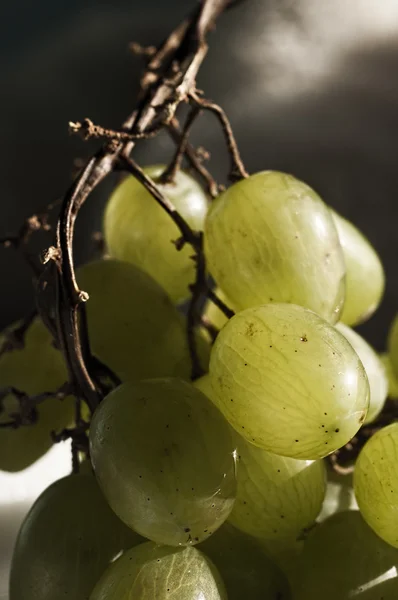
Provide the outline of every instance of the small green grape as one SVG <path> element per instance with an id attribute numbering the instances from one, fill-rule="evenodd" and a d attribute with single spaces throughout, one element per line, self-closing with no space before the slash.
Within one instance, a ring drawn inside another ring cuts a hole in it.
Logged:
<path id="1" fill-rule="evenodd" d="M 135 177 L 129 176 L 120 183 L 111 196 L 107 205 L 104 217 L 104 227 L 105 239 L 111 256 L 134 264 L 151 275 L 166 291 L 173 301 L 180 301 L 189 296 L 188 286 L 195 281 L 195 268 L 192 259 L 192 249 L 188 244 L 178 252 L 173 242 L 180 238 L 181 233 L 177 226 L 167 213 L 157 203 L 143 185 Z M 161 184 L 159 180 L 166 167 L 157 165 L 145 168 L 145 173 L 154 180 L 162 192 L 173 204 L 179 213 L 194 230 L 202 230 L 208 204 L 206 196 L 199 184 L 191 177 L 182 171 L 177 172 L 174 183 Z"/>
<path id="2" fill-rule="evenodd" d="M 291 596 L 287 580 L 280 569 L 267 558 L 262 549 L 256 541 L 238 530 L 228 523 L 224 523 L 219 530 L 200 545 L 200 549 L 212 560 L 219 571 L 225 584 L 229 600 L 241 600 L 246 597 L 250 599 L 273 600 L 290 600 Z"/>
<path id="3" fill-rule="evenodd" d="M 190 371 L 189 354 L 184 326 L 181 316 L 161 288 L 151 277 L 134 265 L 113 259 L 91 262 L 78 270 L 77 279 L 79 286 L 91 296 L 86 304 L 90 341 L 93 352 L 123 380 L 135 380 L 160 376 L 179 376 L 189 379 Z"/>
<path id="4" fill-rule="evenodd" d="M 210 373 L 213 400 L 236 431 L 252 443 L 269 451 L 294 458 L 309 459 L 321 458 L 347 443 L 356 433 L 366 417 L 369 400 L 369 385 L 361 362 L 350 344 L 337 330 L 313 312 L 292 304 L 269 304 L 239 312 L 224 326 L 217 338 L 211 352 Z"/>
<path id="5" fill-rule="evenodd" d="M 397 462 L 398 444 L 398 423 L 394 423 L 382 429 L 372 436 L 362 449 L 357 460 L 354 475 L 354 488 L 359 508 L 368 525 L 386 542 L 398 549 L 398 466 Z"/>
<path id="6" fill-rule="evenodd" d="M 293 590 L 294 600 L 376 600 L 395 600 L 398 596 L 398 551 L 379 539 L 366 524 L 358 511 L 346 511 L 334 515 L 323 522 L 312 531 L 304 545 L 303 553 L 296 564 Z"/>
<path id="7" fill-rule="evenodd" d="M 390 355 L 387 353 L 382 353 L 380 356 L 380 360 L 384 366 L 388 381 L 388 397 L 393 400 L 398 400 L 398 381 L 393 369 L 391 362 Z"/>
<path id="8" fill-rule="evenodd" d="M 267 543 L 280 542 L 279 546 L 285 545 L 288 547 L 295 543 L 314 522 L 321 509 L 326 489 L 326 475 L 323 461 L 298 460 L 273 454 L 255 446 L 244 440 L 240 435 L 236 441 L 239 458 L 237 497 L 229 520 L 234 526 L 248 534 Z"/>
<path id="9" fill-rule="evenodd" d="M 90 428 L 91 456 L 95 472 L 106 498 L 117 515 L 130 527 L 153 541 L 170 545 L 185 545 L 198 543 L 210 535 L 225 521 L 232 509 L 236 491 L 236 451 L 230 428 L 222 416 L 205 395 L 188 383 L 175 379 L 158 379 L 131 384 L 125 384 L 109 394 L 96 410 Z"/>
<path id="10" fill-rule="evenodd" d="M 382 264 L 378 255 L 364 235 L 350 222 L 331 210 L 332 217 L 336 226 L 346 265 L 346 296 L 341 318 L 346 325 L 354 326 L 368 319 L 379 306 L 385 288 L 385 277 Z"/>
<path id="11" fill-rule="evenodd" d="M 385 369 L 379 357 L 373 348 L 357 333 L 344 324 L 340 323 L 335 326 L 340 332 L 350 343 L 358 355 L 363 365 L 368 378 L 370 393 L 369 409 L 364 424 L 369 423 L 375 420 L 383 408 L 388 392 L 388 381 Z"/>
<path id="12" fill-rule="evenodd" d="M 227 600 L 225 589 L 221 578 L 216 569 L 209 559 L 194 547 L 180 548 L 159 546 L 149 541 L 125 553 L 109 567 L 99 581 L 89 599 L 92 600 Z"/>
<path id="13" fill-rule="evenodd" d="M 87 600 L 96 583 L 109 563 L 121 551 L 140 543 L 144 540 L 128 528 L 116 517 L 106 502 L 93 475 L 72 475 L 57 481 L 44 491 L 31 508 L 21 527 L 16 543 L 12 560 L 10 579 L 10 600 L 59 600 L 64 597 L 76 600 Z"/>
<path id="14" fill-rule="evenodd" d="M 353 487 L 353 478 L 352 474 L 343 475 L 336 473 L 333 469 L 329 469 L 327 475 L 327 484 L 325 496 L 321 511 L 318 516 L 317 521 L 321 522 L 336 513 L 351 510 L 358 510 L 358 504 L 357 504 Z"/>
<path id="15" fill-rule="evenodd" d="M 217 198 L 211 206 L 205 221 L 205 251 L 209 268 L 217 283 L 238 310 L 274 302 L 288 302 L 310 308 L 333 324 L 338 320 L 344 300 L 345 282 L 345 267 L 343 254 L 334 223 L 328 208 L 314 191 L 304 183 L 287 174 L 265 170 L 234 184 Z"/>
<path id="16" fill-rule="evenodd" d="M 7 352 L 0 357 L 0 389 L 10 386 L 14 387 L 30 395 L 34 395 L 47 391 L 55 391 L 66 381 L 68 377 L 61 353 L 53 347 L 51 335 L 40 320 L 36 318 L 26 332 L 23 348 Z M 0 470 L 13 472 L 23 470 L 47 452 L 52 445 L 51 430 L 58 431 L 68 426 L 72 421 L 74 413 L 73 398 L 69 397 L 61 401 L 51 397 L 37 406 L 38 417 L 36 422 L 31 425 L 22 426 L 17 429 L 0 428 Z M 19 403 L 12 395 L 8 395 L 2 402 L 5 410 L 0 413 L 0 423 L 9 421 L 14 413 L 19 413 Z"/>

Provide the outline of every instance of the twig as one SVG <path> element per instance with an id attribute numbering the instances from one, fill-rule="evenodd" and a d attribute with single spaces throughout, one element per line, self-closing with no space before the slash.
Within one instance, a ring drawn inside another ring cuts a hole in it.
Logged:
<path id="1" fill-rule="evenodd" d="M 56 391 L 45 392 L 35 395 L 29 395 L 15 387 L 10 386 L 0 389 L 0 413 L 4 411 L 4 399 L 11 394 L 19 402 L 19 412 L 10 413 L 11 421 L 0 423 L 0 428 L 17 428 L 21 426 L 26 426 L 33 425 L 37 420 L 37 406 L 49 398 L 54 398 L 62 400 L 71 393 L 70 385 L 66 383 Z"/>
<path id="2" fill-rule="evenodd" d="M 196 326 L 200 321 L 201 317 L 200 305 L 202 297 L 207 288 L 205 260 L 203 246 L 203 236 L 201 233 L 200 238 L 200 242 L 194 258 L 196 275 L 195 281 L 191 286 L 191 296 L 188 307 L 187 316 L 187 336 L 192 365 L 191 372 L 191 379 L 194 380 L 202 376 L 205 372 L 201 365 L 197 349 L 195 336 Z"/>
<path id="3" fill-rule="evenodd" d="M 235 314 L 234 311 L 229 308 L 215 293 L 212 289 L 208 287 L 207 290 L 207 295 L 210 300 L 219 308 L 228 319 L 232 318 Z"/>
<path id="4" fill-rule="evenodd" d="M 168 167 L 161 176 L 161 183 L 169 183 L 174 181 L 177 171 L 181 168 L 181 164 L 185 153 L 186 153 L 189 135 L 193 124 L 195 120 L 199 115 L 202 110 L 198 107 L 193 107 L 190 112 L 186 120 L 181 136 L 173 158 Z"/>
<path id="5" fill-rule="evenodd" d="M 213 112 L 219 120 L 221 124 L 227 143 L 231 159 L 231 168 L 229 178 L 233 181 L 248 177 L 248 173 L 245 168 L 239 152 L 230 122 L 223 109 L 218 105 L 200 97 L 196 91 L 192 91 L 190 94 L 190 99 L 198 106 L 206 110 Z"/>
<path id="6" fill-rule="evenodd" d="M 85 140 L 102 138 L 111 140 L 115 142 L 132 141 L 142 139 L 148 139 L 156 136 L 167 123 L 162 121 L 153 129 L 140 133 L 134 134 L 123 131 L 119 131 L 103 127 L 92 122 L 89 118 L 85 118 L 82 122 L 69 122 L 69 127 L 70 133 L 80 135 Z"/>
<path id="7" fill-rule="evenodd" d="M 185 148 L 185 153 L 186 157 L 194 171 L 195 171 L 201 176 L 205 183 L 209 194 L 213 198 L 217 197 L 219 193 L 219 186 L 208 170 L 204 166 L 202 162 L 203 158 L 198 151 L 194 149 L 192 145 L 188 143 Z M 168 126 L 168 130 L 173 140 L 178 144 L 180 143 L 182 134 L 179 128 L 178 120 L 173 117 Z"/>

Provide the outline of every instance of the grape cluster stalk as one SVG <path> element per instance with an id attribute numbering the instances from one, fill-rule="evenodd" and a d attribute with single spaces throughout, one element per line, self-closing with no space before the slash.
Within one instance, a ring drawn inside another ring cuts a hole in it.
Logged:
<path id="1" fill-rule="evenodd" d="M 239 600 L 244 597 L 266 600 L 353 600 L 393 600 L 398 597 L 398 423 L 398 316 L 391 326 L 387 353 L 381 357 L 353 328 L 371 316 L 379 306 L 384 289 L 384 271 L 376 251 L 356 227 L 331 209 L 310 186 L 288 174 L 271 170 L 248 174 L 226 113 L 196 87 L 196 77 L 208 50 L 208 39 L 222 13 L 244 3 L 240 0 L 202 0 L 158 47 L 130 46 L 145 62 L 137 105 L 119 129 L 110 129 L 87 118 L 69 123 L 70 134 L 103 141 L 101 147 L 79 170 L 65 197 L 26 219 L 17 233 L 0 238 L 0 245 L 20 251 L 30 267 L 37 294 L 37 309 L 0 335 L 0 470 L 22 471 L 48 451 L 52 443 L 71 440 L 73 473 L 49 486 L 33 504 L 18 533 L 10 574 L 10 600 L 56 600 L 66 596 L 80 600 Z M 102 255 L 75 270 L 73 251 L 76 222 L 80 209 L 99 184 L 113 172 L 121 175 L 103 214 L 103 231 L 94 237 Z M 230 160 L 228 188 L 217 183 L 207 166 L 208 151 L 190 144 L 190 133 L 204 111 L 211 113 L 219 124 Z M 133 159 L 135 146 L 166 131 L 176 145 L 169 164 L 142 167 Z M 28 248 L 36 231 L 52 232 L 50 213 L 59 208 L 53 242 L 38 259 Z"/>

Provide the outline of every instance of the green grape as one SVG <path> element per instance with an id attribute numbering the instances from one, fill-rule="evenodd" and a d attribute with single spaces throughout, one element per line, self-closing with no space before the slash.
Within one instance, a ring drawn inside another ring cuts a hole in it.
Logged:
<path id="1" fill-rule="evenodd" d="M 330 516 L 336 513 L 348 510 L 358 510 L 358 505 L 356 501 L 353 486 L 353 478 L 352 474 L 343 475 L 336 473 L 333 469 L 329 469 L 327 476 L 327 484 L 325 496 L 321 511 L 318 516 L 317 521 L 321 522 Z"/>
<path id="2" fill-rule="evenodd" d="M 158 379 L 131 384 L 125 384 L 109 394 L 96 410 L 90 428 L 91 456 L 95 472 L 106 498 L 117 515 L 129 526 L 146 537 L 160 544 L 185 545 L 197 543 L 210 535 L 225 521 L 231 511 L 236 491 L 236 452 L 230 428 L 222 416 L 204 394 L 188 383 L 175 379 Z"/>
<path id="3" fill-rule="evenodd" d="M 247 442 L 241 436 L 236 440 L 239 458 L 238 483 L 236 500 L 229 520 L 234 526 L 248 534 L 270 544 L 279 542 L 280 548 L 293 545 L 314 522 L 321 509 L 326 489 L 326 475 L 323 461 L 300 460 L 276 455 Z"/>
<path id="4" fill-rule="evenodd" d="M 359 508 L 368 525 L 385 541 L 398 549 L 398 522 L 397 518 L 398 508 L 398 467 L 397 463 L 398 443 L 398 423 L 394 423 L 382 429 L 372 436 L 362 449 L 357 460 L 354 475 L 354 488 Z"/>
<path id="5" fill-rule="evenodd" d="M 395 600 L 398 596 L 398 551 L 386 544 L 374 534 L 364 521 L 358 511 L 346 511 L 334 515 L 316 527 L 305 543 L 303 553 L 297 562 L 293 588 L 294 600 Z"/>
<path id="6" fill-rule="evenodd" d="M 160 376 L 179 376 L 189 379 L 190 365 L 186 334 L 181 316 L 160 286 L 148 275 L 130 263 L 110 259 L 93 262 L 80 268 L 77 275 L 78 285 L 91 296 L 86 304 L 91 347 L 98 358 L 116 372 L 122 380 L 134 380 Z"/>
<path id="7" fill-rule="evenodd" d="M 354 326 L 368 319 L 375 311 L 379 305 L 384 291 L 385 277 L 381 261 L 375 250 L 359 230 L 350 222 L 331 210 L 332 217 L 336 226 L 343 252 L 346 266 L 346 296 L 341 319 L 345 324 Z"/>
<path id="8" fill-rule="evenodd" d="M 130 175 L 122 181 L 112 194 L 107 205 L 104 218 L 104 227 L 105 239 L 111 256 L 133 263 L 151 275 L 167 292 L 174 301 L 179 301 L 189 296 L 188 286 L 195 281 L 195 268 L 192 259 L 192 249 L 188 244 L 178 252 L 173 242 L 180 238 L 181 233 L 176 224 L 139 181 Z M 199 184 L 190 176 L 181 171 L 177 172 L 174 183 L 160 184 L 158 180 L 166 167 L 157 165 L 144 169 L 147 175 L 154 179 L 161 191 L 173 204 L 179 213 L 194 230 L 202 230 L 208 204 L 206 196 Z"/>
<path id="9" fill-rule="evenodd" d="M 394 372 L 391 362 L 390 356 L 387 352 L 380 355 L 381 362 L 383 363 L 387 377 L 388 383 L 388 397 L 393 400 L 398 400 L 398 381 Z"/>
<path id="10" fill-rule="evenodd" d="M 388 392 L 388 381 L 385 369 L 379 357 L 373 348 L 357 333 L 344 324 L 340 323 L 335 326 L 340 332 L 350 343 L 358 355 L 363 365 L 367 375 L 369 384 L 370 392 L 369 408 L 364 424 L 369 423 L 375 420 L 383 408 Z"/>
<path id="11" fill-rule="evenodd" d="M 210 372 L 213 400 L 233 427 L 250 442 L 271 452 L 294 458 L 312 459 L 321 458 L 347 443 L 355 434 L 365 419 L 369 401 L 369 385 L 361 362 L 350 344 L 337 330 L 313 312 L 292 304 L 268 304 L 255 308 L 250 308 L 235 315 L 220 332 L 212 349 L 210 360 Z"/>
<path id="12" fill-rule="evenodd" d="M 35 395 L 47 391 L 56 391 L 68 378 L 62 355 L 52 344 L 52 337 L 41 321 L 37 317 L 26 332 L 23 348 L 13 350 L 4 354 L 0 358 L 0 389 L 12 386 L 30 395 Z M 73 398 L 69 397 L 62 401 L 52 398 L 46 400 L 37 406 L 38 416 L 37 421 L 32 425 L 21 426 L 17 429 L 0 428 L 0 470 L 13 472 L 22 470 L 34 462 L 49 450 L 52 444 L 51 431 L 63 429 L 71 423 L 74 415 L 74 405 Z M 7 395 L 3 401 L 4 411 L 0 413 L 0 423 L 9 421 L 14 413 L 19 413 L 19 402 L 11 395 Z"/>
<path id="13" fill-rule="evenodd" d="M 281 570 L 265 556 L 261 548 L 255 540 L 244 534 L 226 522 L 219 530 L 200 545 L 200 549 L 212 560 L 219 571 L 225 584 L 229 600 L 241 600 L 246 597 L 250 599 L 273 600 L 289 600 L 291 596 L 288 583 Z"/>
<path id="14" fill-rule="evenodd" d="M 181 548 L 158 546 L 152 542 L 147 542 L 125 553 L 107 569 L 97 584 L 89 600 L 227 600 L 224 585 L 216 569 L 209 559 L 194 547 Z"/>
<path id="15" fill-rule="evenodd" d="M 106 502 L 93 475 L 72 475 L 57 481 L 44 491 L 31 508 L 21 527 L 14 550 L 12 561 L 10 579 L 10 600 L 59 600 L 66 597 L 75 600 L 87 600 L 96 583 L 109 563 L 122 550 L 142 542 L 144 540 L 128 528 L 116 517 Z"/>
<path id="16" fill-rule="evenodd" d="M 216 199 L 210 209 L 205 222 L 205 248 L 209 269 L 216 281 L 236 308 L 241 310 L 271 302 L 287 302 L 300 305 L 311 309 L 332 323 L 338 320 L 344 300 L 345 280 L 345 268 L 343 254 L 333 220 L 327 207 L 315 192 L 305 184 L 291 176 L 280 172 L 264 171 L 234 184 Z"/>
<path id="17" fill-rule="evenodd" d="M 309 459 L 321 458 L 347 443 L 356 433 L 366 417 L 369 399 L 369 385 L 361 362 L 350 344 L 337 330 L 313 312 L 292 304 L 269 304 L 239 312 L 226 324 L 218 336 L 212 349 L 210 363 L 212 398 L 233 427 L 250 442 L 269 451 L 294 458 Z"/>
<path id="18" fill-rule="evenodd" d="M 193 385 L 209 398 L 211 401 L 212 391 L 211 383 L 210 379 L 210 375 L 207 373 L 193 382 Z"/>

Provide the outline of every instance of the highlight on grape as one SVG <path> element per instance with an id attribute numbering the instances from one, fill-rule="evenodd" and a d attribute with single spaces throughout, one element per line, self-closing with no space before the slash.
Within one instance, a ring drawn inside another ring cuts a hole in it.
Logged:
<path id="1" fill-rule="evenodd" d="M 55 234 L 35 266 L 37 310 L 3 331 L 0 340 L 0 471 L 20 472 L 43 456 L 54 443 L 71 442 L 72 473 L 49 486 L 37 499 L 26 516 L 15 544 L 9 582 L 9 600 L 313 600 L 398 600 L 398 422 L 398 316 L 392 324 L 385 354 L 379 355 L 353 327 L 370 318 L 380 304 L 384 289 L 384 271 L 376 251 L 357 227 L 335 212 L 308 184 L 287 173 L 268 170 L 248 174 L 225 111 L 196 89 L 195 78 L 206 53 L 215 21 L 234 1 L 205 0 L 149 57 L 137 105 L 120 130 L 108 130 L 88 120 L 70 124 L 72 132 L 86 139 L 102 137 L 102 145 L 73 183 L 57 215 Z M 73 251 L 76 217 L 91 191 L 111 172 L 122 173 L 104 208 L 101 254 L 75 270 Z M 232 164 L 226 188 L 215 180 L 201 150 L 192 145 L 188 135 L 202 112 L 211 112 L 219 121 Z M 165 163 L 142 167 L 133 160 L 133 146 L 164 131 L 175 141 L 175 150 Z M 1 243 L 25 255 L 35 230 L 48 229 L 49 211 L 19 237 L 4 238 Z"/>

